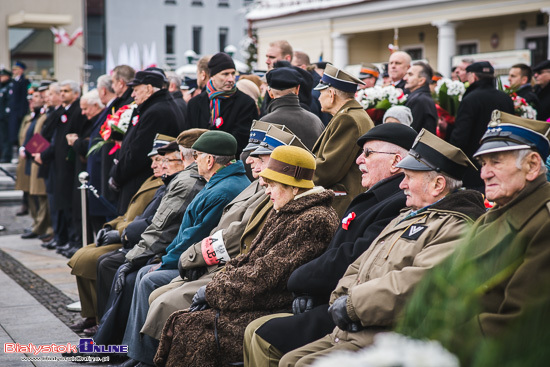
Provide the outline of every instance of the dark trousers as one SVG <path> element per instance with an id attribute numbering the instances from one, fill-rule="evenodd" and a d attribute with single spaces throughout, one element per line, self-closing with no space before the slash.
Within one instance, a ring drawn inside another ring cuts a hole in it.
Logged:
<path id="1" fill-rule="evenodd" d="M 97 267 L 96 294 L 97 292 L 97 308 L 98 316 L 101 320 L 108 307 L 108 303 L 112 285 L 115 275 L 118 269 L 125 261 L 125 252 L 117 250 L 103 255 L 98 258 Z"/>

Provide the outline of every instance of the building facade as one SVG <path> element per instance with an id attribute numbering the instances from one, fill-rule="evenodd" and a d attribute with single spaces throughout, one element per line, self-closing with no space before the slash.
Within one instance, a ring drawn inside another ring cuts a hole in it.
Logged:
<path id="1" fill-rule="evenodd" d="M 550 1 L 546 0 L 374 0 L 317 0 L 313 1 L 264 0 L 258 1 L 246 17 L 257 31 L 259 46 L 259 61 L 261 67 L 269 42 L 285 38 L 296 49 L 308 53 L 313 62 L 320 56 L 340 67 L 363 62 L 379 63 L 388 61 L 390 53 L 388 45 L 398 45 L 399 49 L 409 52 L 413 59 L 426 59 L 436 70 L 449 77 L 453 61 L 459 55 L 482 54 L 513 50 L 530 50 L 532 64 L 548 58 L 548 45 Z"/>

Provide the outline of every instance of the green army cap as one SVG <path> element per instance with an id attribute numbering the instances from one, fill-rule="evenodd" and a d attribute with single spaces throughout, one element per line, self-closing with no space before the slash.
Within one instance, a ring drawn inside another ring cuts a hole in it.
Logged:
<path id="1" fill-rule="evenodd" d="M 251 152 L 250 156 L 268 155 L 272 153 L 274 149 L 280 146 L 286 145 L 287 146 L 295 146 L 303 149 L 307 151 L 313 155 L 309 150 L 295 134 L 289 129 L 285 126 L 278 127 L 272 124 L 268 129 L 263 140 L 255 151 Z"/>
<path id="2" fill-rule="evenodd" d="M 283 125 L 275 124 L 258 120 L 254 120 L 251 127 L 248 145 L 243 149 L 243 152 L 253 151 L 259 147 L 261 142 L 262 142 L 269 127 L 272 125 L 279 127 Z"/>
<path id="3" fill-rule="evenodd" d="M 220 156 L 234 156 L 237 151 L 237 142 L 233 135 L 223 131 L 216 131 L 210 130 L 201 135 L 192 146 L 194 150 L 205 153 Z"/>
<path id="4" fill-rule="evenodd" d="M 422 129 L 418 135 L 407 157 L 398 163 L 396 167 L 402 168 L 415 171 L 431 171 L 442 172 L 455 179 L 462 180 L 464 174 L 469 166 L 477 170 L 477 169 L 462 150 L 439 138 L 435 135 L 424 129 Z"/>
<path id="5" fill-rule="evenodd" d="M 550 124 L 547 122 L 528 119 L 495 110 L 492 114 L 491 120 L 488 125 L 488 129 L 481 139 L 481 145 L 474 155 L 476 157 L 485 154 L 506 151 L 525 149 L 534 149 L 540 154 L 543 160 L 546 160 L 550 151 Z"/>
<path id="6" fill-rule="evenodd" d="M 332 86 L 337 89 L 342 91 L 352 93 L 356 92 L 359 84 L 364 85 L 366 84 L 359 79 L 353 76 L 342 70 L 337 68 L 331 64 L 327 64 L 325 70 L 324 74 L 319 83 L 313 90 L 322 90 Z"/>
<path id="7" fill-rule="evenodd" d="M 150 157 L 159 154 L 158 149 L 167 145 L 176 140 L 176 139 L 177 138 L 166 135 L 156 133 L 155 140 L 154 139 L 152 150 L 148 153 L 148 157 Z"/>

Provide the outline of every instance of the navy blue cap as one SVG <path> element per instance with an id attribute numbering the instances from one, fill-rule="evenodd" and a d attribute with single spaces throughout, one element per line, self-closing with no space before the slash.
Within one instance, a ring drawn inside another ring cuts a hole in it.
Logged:
<path id="1" fill-rule="evenodd" d="M 299 72 L 295 70 L 290 67 L 279 67 L 273 69 L 266 74 L 267 83 L 270 87 L 274 89 L 281 90 L 292 88 L 297 86 L 301 84 L 303 80 Z"/>
<path id="2" fill-rule="evenodd" d="M 362 149 L 365 142 L 374 140 L 387 142 L 401 147 L 407 150 L 411 149 L 417 136 L 416 131 L 409 126 L 397 123 L 388 123 L 379 125 L 372 128 L 357 140 L 357 143 Z"/>
<path id="3" fill-rule="evenodd" d="M 346 92 L 352 93 L 356 92 L 359 84 L 364 85 L 365 83 L 342 70 L 339 69 L 330 64 L 327 64 L 323 75 L 318 85 L 313 90 L 321 90 L 325 89 L 329 87 L 333 87 L 339 90 Z"/>
<path id="4" fill-rule="evenodd" d="M 258 148 L 263 140 L 267 131 L 271 125 L 275 125 L 278 127 L 282 127 L 282 125 L 274 124 L 269 123 L 264 121 L 254 120 L 251 128 L 248 145 L 243 149 L 243 152 L 252 151 Z"/>
<path id="5" fill-rule="evenodd" d="M 26 64 L 21 61 L 17 60 L 14 64 L 15 67 L 19 67 L 23 69 L 24 70 L 26 70 L 27 67 Z"/>

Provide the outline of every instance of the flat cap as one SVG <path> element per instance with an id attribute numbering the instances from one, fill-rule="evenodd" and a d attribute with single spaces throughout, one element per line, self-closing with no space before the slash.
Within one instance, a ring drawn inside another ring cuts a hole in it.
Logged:
<path id="1" fill-rule="evenodd" d="M 488 125 L 488 129 L 481 139 L 481 145 L 474 155 L 474 157 L 489 153 L 525 149 L 533 149 L 539 153 L 544 161 L 546 160 L 550 152 L 550 144 L 549 140 L 550 134 L 550 125 L 548 122 L 526 119 L 496 110 L 493 111 L 491 120 Z"/>
<path id="2" fill-rule="evenodd" d="M 466 67 L 466 72 L 471 72 L 492 75 L 494 74 L 494 69 L 492 65 L 487 61 L 478 61 L 480 62 L 475 62 Z"/>
<path id="3" fill-rule="evenodd" d="M 285 126 L 280 126 L 271 125 L 268 129 L 262 142 L 260 143 L 259 147 L 250 154 L 252 156 L 264 155 L 268 155 L 272 153 L 276 147 L 285 145 L 294 146 L 301 148 L 309 152 L 309 150 L 295 134 L 289 129 Z"/>
<path id="4" fill-rule="evenodd" d="M 402 168 L 415 171 L 431 171 L 442 172 L 455 179 L 462 180 L 464 174 L 469 166 L 477 170 L 477 169 L 462 150 L 439 138 L 435 135 L 424 129 L 422 129 L 418 135 L 410 151 L 408 156 L 398 163 L 396 167 Z"/>
<path id="5" fill-rule="evenodd" d="M 331 64 L 327 64 L 324 73 L 318 85 L 313 90 L 322 90 L 327 88 L 331 86 L 337 89 L 342 91 L 351 93 L 356 92 L 359 84 L 363 85 L 366 84 L 362 81 L 342 70 L 337 68 Z"/>
<path id="6" fill-rule="evenodd" d="M 299 72 L 295 70 L 290 67 L 278 67 L 280 68 L 275 68 L 268 72 L 266 75 L 267 84 L 273 89 L 282 90 L 295 87 L 301 84 L 303 80 Z"/>
<path id="7" fill-rule="evenodd" d="M 231 69 L 235 69 L 235 65 L 233 60 L 229 54 L 222 52 L 220 52 L 212 56 L 208 64 L 209 71 L 211 76 L 213 76 L 224 70 Z"/>
<path id="8" fill-rule="evenodd" d="M 417 136 L 416 131 L 407 125 L 394 123 L 388 123 L 375 126 L 357 140 L 357 145 L 362 148 L 365 142 L 374 140 L 387 142 L 401 147 L 407 150 L 411 149 Z"/>
<path id="9" fill-rule="evenodd" d="M 282 129 L 282 125 L 277 124 L 273 124 L 266 122 L 257 120 L 253 120 L 250 133 L 248 145 L 243 149 L 243 152 L 252 151 L 256 150 L 260 145 L 260 144 L 264 139 L 266 133 L 271 125 L 273 125 Z"/>
<path id="10" fill-rule="evenodd" d="M 191 149 L 192 146 L 201 135 L 208 131 L 207 129 L 194 128 L 183 131 L 179 134 L 176 140 L 177 144 L 182 146 L 182 147 Z"/>
<path id="11" fill-rule="evenodd" d="M 210 130 L 201 135 L 192 146 L 192 149 L 201 152 L 221 156 L 234 156 L 237 151 L 237 142 L 233 135 L 223 131 L 214 131 Z"/>
<path id="12" fill-rule="evenodd" d="M 159 72 L 155 71 L 138 71 L 135 76 L 133 80 L 127 86 L 134 86 L 144 84 L 148 84 L 158 88 L 162 88 L 167 81 L 164 75 Z"/>
<path id="13" fill-rule="evenodd" d="M 533 72 L 540 72 L 541 70 L 550 69 L 550 60 L 544 60 L 536 65 L 532 68 Z"/>
<path id="14" fill-rule="evenodd" d="M 155 140 L 154 140 L 152 149 L 148 154 L 149 157 L 159 154 L 158 149 L 166 145 L 175 140 L 175 138 L 167 135 L 160 134 L 156 134 Z"/>
<path id="15" fill-rule="evenodd" d="M 373 77 L 377 79 L 379 77 L 380 73 L 378 68 L 373 64 L 362 64 L 359 75 L 359 79 L 371 78 Z"/>

